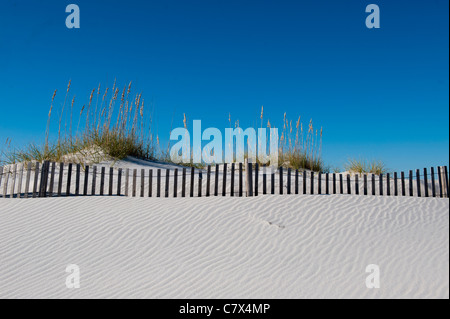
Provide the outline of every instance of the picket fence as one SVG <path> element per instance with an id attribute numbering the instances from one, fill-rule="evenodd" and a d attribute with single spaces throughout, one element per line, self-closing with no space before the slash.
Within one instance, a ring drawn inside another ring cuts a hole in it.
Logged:
<path id="1" fill-rule="evenodd" d="M 295 194 L 317 194 L 321 195 L 342 194 L 389 196 L 404 196 L 449 198 L 449 179 L 447 166 L 413 171 L 409 171 L 408 176 L 404 172 L 381 175 L 370 174 L 358 175 L 327 173 L 319 173 L 280 168 L 274 171 L 269 168 L 250 163 L 237 163 L 209 166 L 205 169 L 200 169 L 181 167 L 177 168 L 129 169 L 68 163 L 56 163 L 46 161 L 42 163 L 36 162 L 0 167 L 0 198 L 27 198 L 73 196 L 103 196 L 162 197 L 245 196 Z"/>

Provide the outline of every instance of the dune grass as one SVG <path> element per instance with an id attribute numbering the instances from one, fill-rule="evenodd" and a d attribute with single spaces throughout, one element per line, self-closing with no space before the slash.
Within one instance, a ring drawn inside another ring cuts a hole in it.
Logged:
<path id="1" fill-rule="evenodd" d="M 378 160 L 373 160 L 369 161 L 364 159 L 358 159 L 350 158 L 345 165 L 345 169 L 350 172 L 356 174 L 368 174 L 368 173 L 377 175 L 384 174 L 388 172 L 386 165 L 382 161 Z"/>

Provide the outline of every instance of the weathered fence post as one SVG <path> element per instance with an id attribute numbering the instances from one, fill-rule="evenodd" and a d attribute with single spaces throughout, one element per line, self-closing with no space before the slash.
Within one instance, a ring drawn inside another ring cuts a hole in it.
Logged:
<path id="1" fill-rule="evenodd" d="M 0 167 L 0 188 L 2 184 L 3 174 L 3 167 Z"/>
<path id="2" fill-rule="evenodd" d="M 35 167 L 34 180 L 33 187 L 33 191 L 32 198 L 37 198 L 35 197 L 39 195 L 37 193 L 38 191 L 39 172 L 39 168 L 40 164 L 37 162 Z M 6 194 L 5 192 L 4 194 Z"/>
<path id="3" fill-rule="evenodd" d="M 241 163 L 239 163 L 239 197 L 242 197 L 243 195 L 243 164 Z"/>
<path id="4" fill-rule="evenodd" d="M 182 170 L 182 197 L 185 197 L 186 195 L 186 170 L 185 166 Z"/>
<path id="5" fill-rule="evenodd" d="M 429 197 L 428 180 L 427 168 L 424 168 L 423 173 L 424 171 L 424 195 L 425 197 Z"/>
<path id="6" fill-rule="evenodd" d="M 283 186 L 284 188 L 283 182 L 284 184 L 283 179 L 283 168 L 281 165 L 279 168 L 279 194 L 283 194 Z"/>
<path id="7" fill-rule="evenodd" d="M 436 197 L 436 191 L 435 176 L 435 172 L 434 167 L 431 167 L 431 172 L 430 170 L 431 178 L 432 195 L 432 197 Z"/>
<path id="8" fill-rule="evenodd" d="M 441 168 L 440 166 L 436 167 L 438 168 L 438 175 L 439 191 L 439 197 L 442 198 L 443 196 L 443 180 L 442 175 Z"/>
<path id="9" fill-rule="evenodd" d="M 76 180 L 75 191 L 75 195 L 78 196 L 80 191 L 80 180 L 81 166 L 80 164 L 76 164 Z"/>
<path id="10" fill-rule="evenodd" d="M 160 197 L 161 195 L 161 169 L 157 169 L 157 197 Z"/>
<path id="11" fill-rule="evenodd" d="M 320 171 L 318 174 L 318 193 L 319 195 L 322 194 L 322 188 L 321 184 L 322 186 L 321 180 L 322 182 L 322 174 Z"/>
<path id="12" fill-rule="evenodd" d="M 91 195 L 94 196 L 96 195 L 96 189 L 97 173 L 97 166 L 93 166 L 92 175 L 92 180 L 91 191 Z"/>
<path id="13" fill-rule="evenodd" d="M 288 168 L 287 171 L 287 194 L 290 195 L 291 193 L 291 168 Z"/>
<path id="14" fill-rule="evenodd" d="M 7 189 L 9 177 L 9 170 L 10 169 L 6 168 L 5 173 L 5 177 L 3 183 L 3 198 L 6 198 L 7 196 Z"/>
<path id="15" fill-rule="evenodd" d="M 255 185 L 254 189 L 255 187 L 254 194 L 256 196 L 258 196 L 259 186 L 259 164 L 257 163 L 255 163 Z"/>
<path id="16" fill-rule="evenodd" d="M 409 185 L 410 195 L 411 197 L 414 196 L 413 187 L 413 172 L 411 169 L 409 172 Z"/>
<path id="17" fill-rule="evenodd" d="M 337 184 L 336 186 L 337 181 L 336 177 L 336 173 L 333 173 L 333 194 L 336 194 L 337 192 Z"/>
<path id="18" fill-rule="evenodd" d="M 253 196 L 253 188 L 252 181 L 253 183 L 252 172 L 252 162 L 247 160 L 246 173 L 246 189 L 247 187 L 246 194 L 247 192 L 246 197 Z"/>
<path id="19" fill-rule="evenodd" d="M 29 196 L 29 191 L 31 176 L 32 164 L 33 163 L 29 162 L 27 164 L 27 175 L 25 187 L 24 196 L 26 198 L 30 197 Z"/>
<path id="20" fill-rule="evenodd" d="M 351 179 L 350 174 L 347 174 L 347 194 L 351 195 L 349 194 L 353 193 L 351 191 Z"/>
<path id="21" fill-rule="evenodd" d="M 100 185 L 100 196 L 103 196 L 104 195 L 105 179 L 106 168 L 105 167 L 101 167 Z"/>
<path id="22" fill-rule="evenodd" d="M 372 195 L 375 196 L 376 194 L 376 187 L 375 178 L 375 174 L 373 174 L 371 175 L 372 185 Z"/>
<path id="23" fill-rule="evenodd" d="M 307 194 L 307 174 L 306 170 L 303 170 L 303 193 L 304 195 Z"/>
<path id="24" fill-rule="evenodd" d="M 449 198 L 449 182 L 448 167 L 446 166 L 443 167 L 444 179 L 445 191 L 444 196 L 447 198 Z"/>
<path id="25" fill-rule="evenodd" d="M 61 162 L 59 164 L 59 169 L 58 184 L 58 188 L 57 195 L 58 197 L 62 196 L 62 188 L 64 172 L 64 164 L 65 163 Z"/>
<path id="26" fill-rule="evenodd" d="M 394 196 L 398 196 L 398 176 L 397 172 L 394 172 Z"/>
<path id="27" fill-rule="evenodd" d="M 219 164 L 216 164 L 215 167 L 215 175 L 214 192 L 214 196 L 218 196 L 218 192 L 219 176 Z"/>
<path id="28" fill-rule="evenodd" d="M 152 195 L 153 187 L 153 170 L 151 169 L 149 169 L 149 184 L 148 197 L 152 197 L 153 193 Z"/>
<path id="29" fill-rule="evenodd" d="M 343 188 L 343 175 L 341 174 L 339 174 L 339 184 L 340 194 L 343 194 L 344 193 Z"/>
<path id="30" fill-rule="evenodd" d="M 166 198 L 169 197 L 169 193 L 170 177 L 170 169 L 166 169 L 165 180 L 165 196 Z"/>
<path id="31" fill-rule="evenodd" d="M 198 197 L 202 197 L 202 182 L 203 178 L 202 171 L 200 168 L 199 173 L 198 180 L 199 178 L 198 185 Z"/>
<path id="32" fill-rule="evenodd" d="M 367 174 L 364 174 L 364 183 L 363 181 L 364 185 L 363 184 L 364 191 L 364 195 L 368 195 L 368 181 Z"/>
<path id="33" fill-rule="evenodd" d="M 294 191 L 297 196 L 299 193 L 299 172 L 297 168 L 295 171 L 295 189 Z"/>
<path id="34" fill-rule="evenodd" d="M 401 177 L 402 191 L 402 196 L 406 196 L 406 187 L 405 176 L 405 172 L 402 171 L 401 173 Z"/>
<path id="35" fill-rule="evenodd" d="M 416 177 L 417 191 L 418 197 L 421 197 L 421 186 L 420 171 L 418 168 L 416 171 Z"/>
<path id="36" fill-rule="evenodd" d="M 113 194 L 113 181 L 114 171 L 113 167 L 110 167 L 109 176 L 109 196 L 112 196 Z"/>
<path id="37" fill-rule="evenodd" d="M 265 164 L 263 167 L 263 193 L 264 195 L 267 194 L 267 168 Z"/>
<path id="38" fill-rule="evenodd" d="M 382 196 L 383 196 L 383 174 L 380 173 L 379 176 L 379 195 Z"/>
<path id="39" fill-rule="evenodd" d="M 310 176 L 310 194 L 314 194 L 314 171 L 311 171 Z"/>
<path id="40" fill-rule="evenodd" d="M 17 168 L 17 164 L 14 164 L 13 167 L 12 177 L 11 190 L 10 189 L 11 194 L 10 198 L 14 198 L 16 180 Z"/>
<path id="41" fill-rule="evenodd" d="M 89 170 L 89 166 L 86 166 L 85 169 L 84 180 L 84 184 L 83 195 L 86 196 L 87 196 L 88 192 L 88 184 Z"/>
<path id="42" fill-rule="evenodd" d="M 357 174 L 355 174 L 355 194 L 358 195 L 360 194 L 359 185 L 359 175 Z"/>
<path id="43" fill-rule="evenodd" d="M 122 168 L 120 168 L 118 169 L 118 173 L 117 190 L 117 196 L 121 196 L 122 177 Z"/>
<path id="44" fill-rule="evenodd" d="M 387 190 L 387 196 L 390 196 L 391 195 L 390 182 L 390 173 L 387 173 L 386 176 L 387 188 L 386 192 Z"/>
<path id="45" fill-rule="evenodd" d="M 130 175 L 130 171 L 127 167 L 127 169 L 125 169 L 125 196 L 128 197 L 129 195 L 129 183 Z"/>
<path id="46" fill-rule="evenodd" d="M 142 199 L 145 195 L 145 169 L 141 169 L 141 182 L 140 189 L 141 187 L 140 196 Z"/>
<path id="47" fill-rule="evenodd" d="M 271 194 L 275 194 L 275 172 L 273 171 L 271 171 Z"/>
<path id="48" fill-rule="evenodd" d="M 227 172 L 227 163 L 224 163 L 223 166 L 224 167 L 223 172 L 223 179 L 222 192 L 222 196 L 226 196 L 226 188 Z"/>
<path id="49" fill-rule="evenodd" d="M 174 184 L 173 197 L 175 198 L 177 197 L 177 193 L 178 177 L 178 170 L 176 167 L 174 170 Z"/>
<path id="50" fill-rule="evenodd" d="M 132 188 L 132 197 L 136 197 L 137 191 L 137 169 L 133 169 L 133 176 L 132 185 L 133 183 Z"/>
<path id="51" fill-rule="evenodd" d="M 194 195 L 194 185 L 195 179 L 194 181 L 195 173 L 195 168 L 193 167 L 191 167 L 191 175 L 190 179 L 191 183 L 190 188 L 190 197 L 193 197 Z M 218 176 L 216 179 L 216 183 L 217 181 Z M 216 164 L 216 170 L 217 168 L 218 164 L 217 166 Z M 217 193 L 214 195 L 217 196 Z M 216 173 L 217 175 L 217 170 Z M 217 187 L 217 184 L 216 185 Z"/>
<path id="52" fill-rule="evenodd" d="M 22 186 L 24 170 L 25 163 L 24 162 L 21 166 L 19 175 L 18 188 L 18 193 L 17 197 L 20 198 L 22 197 Z"/>
<path id="53" fill-rule="evenodd" d="M 328 195 L 330 194 L 329 189 L 329 174 L 327 171 L 326 176 L 326 194 Z"/>
<path id="54" fill-rule="evenodd" d="M 206 190 L 206 197 L 209 197 L 210 195 L 210 188 L 211 172 L 211 165 L 208 165 L 207 168 L 207 173 Z"/>
<path id="55" fill-rule="evenodd" d="M 234 196 L 234 192 L 235 178 L 235 163 L 232 163 L 231 166 L 231 183 L 230 188 L 231 186 L 230 192 L 230 196 Z"/>

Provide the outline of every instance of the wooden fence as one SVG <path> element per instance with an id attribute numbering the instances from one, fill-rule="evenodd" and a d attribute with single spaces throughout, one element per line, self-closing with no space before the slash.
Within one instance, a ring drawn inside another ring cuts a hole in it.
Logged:
<path id="1" fill-rule="evenodd" d="M 159 169 L 131 169 L 48 162 L 40 163 L 36 162 L 0 167 L 0 198 L 27 198 L 73 196 L 119 196 L 142 197 L 161 197 L 256 196 L 270 194 L 344 194 L 363 195 L 433 197 L 449 198 L 449 179 L 447 166 L 413 171 L 381 175 L 357 175 L 309 172 L 282 168 L 272 172 L 268 167 L 261 167 L 257 164 L 245 163 L 219 164 L 200 169 L 182 167 Z"/>

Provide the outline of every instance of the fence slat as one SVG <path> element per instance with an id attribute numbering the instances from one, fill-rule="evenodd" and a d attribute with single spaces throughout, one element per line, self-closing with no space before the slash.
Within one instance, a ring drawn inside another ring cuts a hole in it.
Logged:
<path id="1" fill-rule="evenodd" d="M 182 171 L 182 197 L 185 197 L 186 193 L 186 168 L 183 168 Z"/>
<path id="2" fill-rule="evenodd" d="M 133 177 L 132 184 L 132 197 L 136 197 L 137 191 L 137 169 L 133 169 L 133 175 L 132 179 Z"/>
<path id="3" fill-rule="evenodd" d="M 413 172 L 411 169 L 409 172 L 409 188 L 411 198 L 413 195 L 414 197 L 413 186 Z"/>
<path id="4" fill-rule="evenodd" d="M 320 171 L 318 174 L 318 193 L 319 195 L 322 194 L 322 174 Z"/>
<path id="5" fill-rule="evenodd" d="M 290 195 L 291 193 L 291 168 L 288 168 L 287 171 L 287 194 Z"/>
<path id="6" fill-rule="evenodd" d="M 31 176 L 32 164 L 33 163 L 29 162 L 27 164 L 27 175 L 26 180 L 24 193 L 24 197 L 27 198 L 29 197 L 29 191 Z"/>
<path id="7" fill-rule="evenodd" d="M 161 197 L 161 169 L 157 169 L 157 197 Z"/>
<path id="8" fill-rule="evenodd" d="M 17 164 L 14 164 L 13 167 L 12 177 L 11 188 L 10 193 L 11 191 L 11 196 L 9 197 L 14 198 L 15 196 L 15 186 L 16 182 L 17 168 Z"/>
<path id="9" fill-rule="evenodd" d="M 299 194 L 299 172 L 297 168 L 295 171 L 295 189 L 294 191 L 296 195 Z"/>
<path id="10" fill-rule="evenodd" d="M 104 194 L 105 178 L 106 169 L 105 167 L 101 167 L 101 171 L 100 184 L 100 196 L 103 196 Z"/>
<path id="11" fill-rule="evenodd" d="M 441 168 L 440 166 L 437 167 L 438 171 L 438 175 L 439 191 L 439 197 L 442 198 L 443 196 L 443 184 Z"/>
<path id="12" fill-rule="evenodd" d="M 217 163 L 215 166 L 215 173 L 214 190 L 214 196 L 218 196 L 218 192 L 219 176 L 219 166 Z"/>
<path id="13" fill-rule="evenodd" d="M 0 188 L 2 186 L 3 174 L 3 167 L 0 167 Z"/>
<path id="14" fill-rule="evenodd" d="M 47 164 L 49 165 L 49 169 L 50 179 L 48 187 L 48 195 L 49 197 L 53 197 L 54 187 L 55 176 L 56 170 L 56 163 L 54 162 Z"/>
<path id="15" fill-rule="evenodd" d="M 387 184 L 386 188 L 387 196 L 390 196 L 391 195 L 390 182 L 390 173 L 387 173 L 386 176 L 386 180 Z"/>
<path id="16" fill-rule="evenodd" d="M 432 197 L 436 197 L 436 191 L 435 176 L 435 172 L 434 167 L 431 167 L 431 172 L 430 170 L 431 178 L 432 195 Z"/>
<path id="17" fill-rule="evenodd" d="M 210 196 L 210 192 L 211 176 L 211 165 L 208 165 L 207 168 L 207 173 L 206 190 L 206 197 L 209 197 Z"/>
<path id="18" fill-rule="evenodd" d="M 22 189 L 23 177 L 25 165 L 25 163 L 24 162 L 21 166 L 19 176 L 18 187 L 17 189 L 18 193 L 17 197 L 20 198 L 22 197 Z"/>
<path id="19" fill-rule="evenodd" d="M 326 173 L 326 194 L 328 195 L 330 194 L 329 189 L 329 173 Z"/>
<path id="20" fill-rule="evenodd" d="M 382 196 L 383 196 L 383 174 L 380 174 L 379 177 L 379 195 Z"/>
<path id="21" fill-rule="evenodd" d="M 303 193 L 304 195 L 307 194 L 307 173 L 305 169 L 303 172 Z"/>
<path id="22" fill-rule="evenodd" d="M 424 171 L 424 195 L 425 197 L 429 197 L 428 180 L 427 168 L 424 168 L 423 173 Z"/>
<path id="23" fill-rule="evenodd" d="M 349 174 L 347 174 L 347 194 L 351 195 L 349 194 L 353 193 L 351 191 L 351 179 Z"/>
<path id="24" fill-rule="evenodd" d="M 251 162 L 247 162 L 246 172 L 247 180 L 246 187 L 247 185 L 247 196 L 253 196 L 253 188 L 252 181 L 253 183 L 252 172 L 252 164 Z"/>
<path id="25" fill-rule="evenodd" d="M 75 191 L 75 195 L 78 196 L 80 191 L 80 180 L 81 166 L 82 165 L 78 164 L 76 166 L 76 182 Z"/>
<path id="26" fill-rule="evenodd" d="M 39 197 L 43 197 L 43 187 L 45 187 L 44 184 L 45 172 L 46 166 L 46 162 L 42 163 L 42 164 L 40 172 L 39 185 L 37 192 L 37 196 Z"/>
<path id="27" fill-rule="evenodd" d="M 271 175 L 271 194 L 275 194 L 275 174 L 272 170 Z"/>
<path id="28" fill-rule="evenodd" d="M 86 196 L 88 195 L 88 190 L 89 174 L 89 166 L 86 166 L 85 169 L 84 180 L 84 184 L 83 195 Z"/>
<path id="29" fill-rule="evenodd" d="M 340 194 L 343 194 L 344 193 L 343 188 L 343 174 L 339 174 L 339 179 L 340 187 L 339 185 L 340 190 Z"/>
<path id="30" fill-rule="evenodd" d="M 175 198 L 177 197 L 177 193 L 178 177 L 178 170 L 176 167 L 174 170 L 174 184 L 173 197 Z"/>
<path id="31" fill-rule="evenodd" d="M 199 170 L 198 179 L 198 197 L 201 197 L 202 195 L 202 183 L 203 177 L 202 172 L 203 171 Z"/>
<path id="32" fill-rule="evenodd" d="M 421 184 L 420 171 L 418 168 L 416 171 L 416 177 L 417 193 L 418 197 L 421 197 Z"/>
<path id="33" fill-rule="evenodd" d="M 375 196 L 376 194 L 376 187 L 375 178 L 375 174 L 372 174 L 371 178 L 372 182 L 372 195 Z"/>
<path id="34" fill-rule="evenodd" d="M 363 180 L 364 186 L 363 184 L 364 191 L 364 195 L 368 195 L 368 179 L 367 174 L 364 174 L 364 182 Z"/>
<path id="35" fill-rule="evenodd" d="M 449 192 L 449 182 L 448 167 L 446 166 L 444 166 L 444 175 L 445 183 L 444 181 L 445 187 L 445 194 L 448 199 L 450 195 Z"/>
<path id="36" fill-rule="evenodd" d="M 110 167 L 109 172 L 109 189 L 108 193 L 110 197 L 111 196 L 113 195 L 113 183 L 114 175 L 114 171 L 113 167 Z"/>
<path id="37" fill-rule="evenodd" d="M 169 190 L 170 174 L 170 169 L 166 169 L 165 182 L 165 196 L 166 198 L 169 197 Z"/>
<path id="38" fill-rule="evenodd" d="M 152 194 L 153 188 L 153 170 L 151 169 L 149 169 L 149 184 L 148 197 L 152 197 L 154 195 Z"/>
<path id="39" fill-rule="evenodd" d="M 311 171 L 310 176 L 310 194 L 314 194 L 314 171 Z"/>
<path id="40" fill-rule="evenodd" d="M 48 161 L 44 161 L 41 171 L 41 175 L 39 191 L 39 197 L 45 197 L 46 195 L 46 189 L 48 177 Z"/>
<path id="41" fill-rule="evenodd" d="M 398 196 L 398 176 L 397 172 L 394 172 L 394 196 Z"/>
<path id="42" fill-rule="evenodd" d="M 401 172 L 401 176 L 402 192 L 402 196 L 406 196 L 406 189 L 405 174 L 404 172 Z"/>
<path id="43" fill-rule="evenodd" d="M 230 196 L 233 196 L 234 198 L 235 182 L 235 163 L 232 163 L 231 166 L 231 175 Z"/>
<path id="44" fill-rule="evenodd" d="M 64 164 L 65 163 L 61 162 L 59 164 L 59 168 L 58 185 L 57 196 L 60 197 L 62 196 L 62 188 L 64 172 Z"/>
<path id="45" fill-rule="evenodd" d="M 283 194 L 283 167 L 280 166 L 279 169 L 279 194 Z"/>
<path id="46" fill-rule="evenodd" d="M 223 179 L 222 192 L 222 196 L 226 196 L 226 188 L 227 172 L 227 163 L 224 163 L 223 166 L 224 167 L 223 172 Z"/>
<path id="47" fill-rule="evenodd" d="M 128 197 L 129 195 L 129 184 L 130 170 L 127 168 L 125 171 L 125 196 Z"/>
<path id="48" fill-rule="evenodd" d="M 121 196 L 122 177 L 122 168 L 120 168 L 118 169 L 118 173 L 117 190 L 117 196 Z"/>
<path id="49" fill-rule="evenodd" d="M 259 164 L 257 163 L 255 163 L 255 178 L 254 195 L 257 196 L 258 196 L 259 188 Z"/>
<path id="50" fill-rule="evenodd" d="M 359 175 L 357 174 L 355 174 L 355 194 L 358 195 L 360 194 L 359 185 Z"/>
<path id="51" fill-rule="evenodd" d="M 7 190 L 9 179 L 9 169 L 7 169 L 5 173 L 5 176 L 3 184 L 3 197 L 6 198 L 7 198 Z"/>
<path id="52" fill-rule="evenodd" d="M 93 166 L 92 177 L 92 178 L 91 195 L 94 196 L 96 195 L 96 188 L 97 172 L 97 166 Z"/>
<path id="53" fill-rule="evenodd" d="M 242 197 L 243 193 L 243 164 L 241 163 L 239 163 L 239 197 Z"/>
<path id="54" fill-rule="evenodd" d="M 336 194 L 337 192 L 337 187 L 336 183 L 337 183 L 336 177 L 336 173 L 333 173 L 333 194 Z"/>
<path id="55" fill-rule="evenodd" d="M 190 182 L 191 180 L 190 187 L 190 197 L 193 197 L 194 195 L 194 191 L 195 173 L 195 169 L 193 166 L 191 169 L 191 173 Z M 218 165 L 216 165 L 216 179 L 215 192 L 215 196 L 217 196 L 217 192 L 218 176 Z"/>
<path id="56" fill-rule="evenodd" d="M 70 163 L 68 165 L 68 171 L 66 187 L 66 196 L 70 196 L 71 190 L 71 185 L 72 173 L 73 165 L 74 164 Z"/>
<path id="57" fill-rule="evenodd" d="M 145 195 L 145 169 L 141 169 L 141 179 L 140 192 L 140 196 L 142 199 Z"/>

